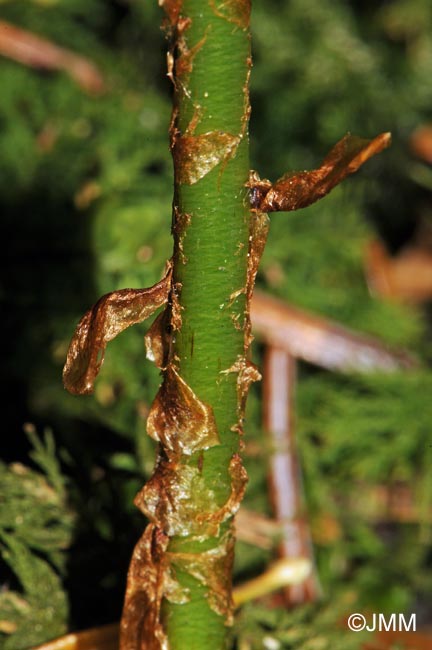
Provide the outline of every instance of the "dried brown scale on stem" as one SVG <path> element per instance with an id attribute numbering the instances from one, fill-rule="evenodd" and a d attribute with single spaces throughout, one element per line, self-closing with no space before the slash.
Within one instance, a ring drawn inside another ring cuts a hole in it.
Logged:
<path id="1" fill-rule="evenodd" d="M 238 511 L 245 492 L 248 479 L 247 473 L 243 465 L 240 454 L 234 454 L 230 462 L 229 471 L 231 479 L 231 491 L 230 495 L 222 508 L 217 509 L 215 513 L 209 514 L 205 512 L 199 513 L 197 517 L 198 521 L 203 522 L 207 521 L 216 524 L 214 528 L 217 534 L 220 524 L 224 522 Z"/>
<path id="2" fill-rule="evenodd" d="M 190 455 L 201 449 L 206 449 L 220 443 L 213 412 L 210 406 L 200 400 L 182 378 L 171 363 L 166 369 L 163 382 L 153 403 L 147 421 L 147 433 L 154 439 L 160 441 L 168 454 L 176 456 L 181 454 Z"/>
<path id="3" fill-rule="evenodd" d="M 154 311 L 167 302 L 171 286 L 171 280 L 172 268 L 170 263 L 167 272 L 163 279 L 152 287 L 147 289 L 125 289 L 106 294 L 85 314 L 78 324 L 70 344 L 63 372 L 63 381 L 66 389 L 73 394 L 88 394 L 93 392 L 94 381 L 101 368 L 107 343 L 131 325 L 141 322 L 150 316 Z"/>
<path id="4" fill-rule="evenodd" d="M 193 65 L 193 61 L 196 55 L 205 43 L 207 36 L 206 32 L 203 37 L 190 49 L 188 48 L 186 40 L 183 36 L 177 40 L 177 46 L 180 54 L 175 61 L 175 72 L 176 84 L 180 79 L 183 86 L 187 81 L 187 76 L 191 73 Z"/>
<path id="5" fill-rule="evenodd" d="M 166 535 L 154 525 L 150 524 L 135 547 L 128 574 L 126 593 L 120 632 L 122 650 L 168 650 L 168 642 L 159 618 L 160 605 L 166 589 L 166 578 L 168 566 L 168 558 L 166 554 L 168 539 Z"/>
<path id="6" fill-rule="evenodd" d="M 164 10 L 167 15 L 169 21 L 172 26 L 175 26 L 177 23 L 180 15 L 181 9 L 182 11 L 183 0 L 159 0 L 159 4 Z"/>
<path id="7" fill-rule="evenodd" d="M 173 154 L 175 162 L 176 176 L 176 183 L 192 185 L 201 179 L 219 164 L 226 161 L 233 156 L 240 142 L 240 137 L 232 134 L 221 131 L 212 131 L 199 135 L 183 135 L 185 136 L 174 135 L 174 143 Z"/>
<path id="8" fill-rule="evenodd" d="M 238 357 L 235 363 L 228 369 L 220 372 L 222 374 L 237 373 L 238 414 L 239 420 L 233 425 L 232 430 L 242 435 L 244 429 L 242 425 L 248 392 L 251 383 L 260 380 L 261 376 L 256 366 L 247 359 L 248 350 L 253 339 L 251 331 L 250 308 L 255 282 L 260 260 L 264 251 L 269 229 L 269 219 L 266 213 L 252 207 L 250 216 L 249 235 L 249 245 L 247 263 L 247 271 L 246 286 L 233 293 L 230 297 L 230 304 L 242 293 L 246 295 L 243 323 L 242 327 L 238 321 L 239 315 L 233 314 L 232 318 L 234 327 L 243 329 L 244 335 L 244 355 Z M 259 175 L 255 172 L 251 172 L 248 186 L 253 188 L 253 184 L 259 181 Z"/>
<path id="9" fill-rule="evenodd" d="M 167 553 L 171 566 L 186 572 L 197 580 L 208 589 L 206 596 L 212 609 L 220 615 L 226 618 L 226 625 L 232 625 L 232 620 L 233 601 L 226 596 L 230 591 L 231 577 L 234 555 L 234 539 L 231 533 L 225 534 L 218 546 L 200 553 Z"/>
<path id="10" fill-rule="evenodd" d="M 244 326 L 245 336 L 244 341 L 245 355 L 252 341 L 250 311 L 253 292 L 260 261 L 265 248 L 268 235 L 270 222 L 267 214 L 259 209 L 254 207 L 251 195 L 251 202 L 252 206 L 250 215 L 249 242 L 247 265 L 246 300 L 245 319 Z M 254 183 L 259 182 L 259 177 L 256 172 L 250 171 L 249 186 L 254 188 Z"/>
<path id="11" fill-rule="evenodd" d="M 239 416 L 238 422 L 233 425 L 232 430 L 241 434 L 243 433 L 243 429 L 242 425 L 248 392 L 249 390 L 250 384 L 261 379 L 261 375 L 257 367 L 250 361 L 246 357 L 247 347 L 245 347 L 245 355 L 238 356 L 237 360 L 229 369 L 221 371 L 222 376 L 231 373 L 237 373 L 238 416 Z M 249 316 L 249 306 L 247 306 L 246 317 L 248 320 Z M 250 323 L 248 323 L 244 330 L 248 332 L 250 327 Z"/>
<path id="12" fill-rule="evenodd" d="M 181 311 L 183 308 L 179 301 L 179 297 L 181 290 L 181 283 L 177 282 L 173 282 L 170 297 L 170 324 L 173 331 L 177 331 L 181 329 L 182 322 Z"/>
<path id="13" fill-rule="evenodd" d="M 219 1 L 217 0 L 210 0 L 210 5 L 215 15 L 224 19 L 236 25 L 242 29 L 246 29 L 249 25 L 251 6 L 251 0 L 226 0 Z"/>
<path id="14" fill-rule="evenodd" d="M 245 82 L 243 87 L 244 103 L 244 107 L 243 114 L 241 120 L 242 126 L 240 136 L 242 138 L 247 135 L 249 122 L 251 113 L 250 95 L 249 90 L 252 65 L 252 59 L 249 55 L 246 60 L 247 70 Z"/>
<path id="15" fill-rule="evenodd" d="M 179 458 L 170 459 L 161 447 L 153 475 L 135 498 L 135 505 L 153 522 L 163 529 L 168 536 L 192 536 L 201 541 L 211 536 L 218 536 L 220 525 L 236 512 L 243 497 L 247 481 L 247 475 L 239 455 L 235 453 L 231 460 L 229 470 L 231 478 L 231 493 L 222 508 L 216 505 L 213 491 L 205 486 L 199 466 L 180 464 Z"/>
<path id="16" fill-rule="evenodd" d="M 250 383 L 260 380 L 261 376 L 257 368 L 247 360 L 247 354 L 253 338 L 251 331 L 250 308 L 255 282 L 260 260 L 264 251 L 269 229 L 269 219 L 267 214 L 252 207 L 250 218 L 248 259 L 247 260 L 247 273 L 246 286 L 233 293 L 230 297 L 230 304 L 243 292 L 246 296 L 243 327 L 244 335 L 244 356 L 239 356 L 235 363 L 228 369 L 220 372 L 224 375 L 233 372 L 239 373 L 237 382 L 239 399 L 239 414 L 243 413 Z M 259 182 L 259 178 L 256 172 L 252 172 L 248 186 L 253 186 L 254 183 Z M 234 327 L 238 326 L 236 314 L 233 318 Z"/>
<path id="17" fill-rule="evenodd" d="M 229 471 L 231 478 L 231 493 L 222 508 L 216 504 L 213 490 L 205 486 L 199 466 L 181 464 L 178 459 L 171 460 L 162 448 L 160 449 L 157 463 L 152 476 L 135 498 L 135 505 L 153 522 L 162 528 L 168 536 L 191 536 L 200 541 L 219 534 L 220 525 L 234 514 L 238 509 L 246 488 L 247 475 L 239 455 L 235 453 L 231 460 Z"/>
<path id="18" fill-rule="evenodd" d="M 287 173 L 273 184 L 267 180 L 260 180 L 252 175 L 248 185 L 251 189 L 251 195 L 252 207 L 266 212 L 283 211 L 291 211 L 307 207 L 329 193 L 332 189 L 349 175 L 357 171 L 364 162 L 390 145 L 391 137 L 389 133 L 382 133 L 372 140 L 368 140 L 347 134 L 333 148 L 318 169 L 311 171 Z"/>
<path id="19" fill-rule="evenodd" d="M 171 327 L 169 324 L 169 315 L 167 309 L 166 309 L 158 315 L 144 337 L 146 352 L 146 358 L 154 363 L 157 367 L 162 369 L 166 368 L 168 360 L 168 355 L 171 338 Z"/>
<path id="20" fill-rule="evenodd" d="M 187 264 L 187 259 L 184 254 L 183 243 L 184 239 L 186 235 L 187 228 L 190 226 L 192 218 L 190 214 L 180 212 L 177 206 L 174 206 L 174 219 L 172 228 L 172 232 L 175 239 L 177 243 L 177 249 L 178 257 L 183 264 Z"/>
<path id="21" fill-rule="evenodd" d="M 135 505 L 153 522 L 162 528 L 166 534 L 171 537 L 175 535 L 180 537 L 191 536 L 198 540 L 203 540 L 209 536 L 217 533 L 220 522 L 216 522 L 212 519 L 219 511 L 214 499 L 214 494 L 212 490 L 206 487 L 199 468 L 192 465 L 181 464 L 178 457 L 174 460 L 169 459 L 162 448 L 160 449 L 157 463 L 153 474 L 135 499 Z M 207 515 L 205 521 L 198 519 L 198 514 L 203 515 Z"/>

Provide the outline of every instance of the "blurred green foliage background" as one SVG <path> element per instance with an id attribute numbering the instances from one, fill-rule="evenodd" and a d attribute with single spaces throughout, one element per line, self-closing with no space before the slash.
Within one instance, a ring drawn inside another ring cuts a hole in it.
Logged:
<path id="1" fill-rule="evenodd" d="M 0 61 L 0 196 L 2 240 L 0 301 L 3 348 L 1 370 L 2 422 L 0 480 L 0 650 L 22 650 L 65 631 L 119 619 L 129 555 L 145 523 L 132 504 L 132 498 L 152 469 L 155 448 L 145 433 L 145 417 L 160 380 L 157 370 L 145 361 L 143 343 L 146 325 L 134 327 L 110 344 L 94 396 L 78 398 L 64 393 L 60 374 L 71 334 L 78 319 L 103 293 L 125 287 L 147 287 L 157 281 L 170 254 L 172 167 L 167 138 L 171 90 L 165 67 L 166 44 L 159 27 L 163 16 L 155 0 L 1 0 L 0 18 L 48 39 L 96 63 L 105 79 L 105 93 L 90 95 L 63 72 L 38 71 L 3 57 Z M 432 438 L 430 311 L 371 297 L 363 270 L 364 245 L 378 234 L 393 253 L 411 241 L 420 227 L 430 224 L 432 213 L 432 170 L 411 155 L 408 142 L 415 128 L 432 121 L 432 4 L 427 0 L 266 0 L 253 0 L 252 167 L 273 181 L 288 170 L 313 168 L 347 131 L 366 137 L 391 130 L 394 145 L 318 204 L 297 213 L 273 215 L 270 237 L 258 279 L 260 289 L 416 353 L 421 360 L 419 370 L 386 376 L 340 376 L 302 366 L 297 399 L 297 427 L 311 521 L 330 515 L 340 531 L 330 540 L 316 535 L 317 558 L 325 593 L 334 604 L 348 593 L 361 608 L 417 612 L 420 620 L 431 622 L 432 578 L 431 570 Z M 275 614 L 252 606 L 240 617 L 237 634 L 259 649 L 270 630 L 282 648 L 308 648 L 323 629 L 336 633 L 325 610 Z M 343 501 L 347 494 L 361 502 L 364 487 L 403 484 L 411 490 L 421 515 L 410 523 L 373 522 Z M 247 457 L 250 477 L 246 506 L 268 513 L 264 464 Z M 236 571 L 243 577 L 258 572 L 270 556 L 242 543 Z M 260 395 L 257 387 L 250 398 L 246 437 L 266 449 L 260 423 Z M 354 635 L 329 646 L 349 648 Z M 260 346 L 254 354 L 260 364 Z"/>

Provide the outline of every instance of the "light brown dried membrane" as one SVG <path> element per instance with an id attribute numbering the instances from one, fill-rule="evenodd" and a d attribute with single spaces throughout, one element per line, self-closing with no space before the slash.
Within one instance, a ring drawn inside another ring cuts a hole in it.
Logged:
<path id="1" fill-rule="evenodd" d="M 241 418 L 244 411 L 248 392 L 251 382 L 258 381 L 262 378 L 257 367 L 243 355 L 239 355 L 233 365 L 228 370 L 221 371 L 221 374 L 238 373 L 237 380 L 238 411 Z M 240 424 L 236 428 L 241 430 Z"/>
<path id="2" fill-rule="evenodd" d="M 147 431 L 150 437 L 161 442 L 165 449 L 177 456 L 181 454 L 191 455 L 195 452 L 220 444 L 217 428 L 212 408 L 200 400 L 189 386 L 180 376 L 173 366 L 169 365 L 166 370 L 162 384 L 151 407 L 147 422 Z"/>
<path id="3" fill-rule="evenodd" d="M 250 305 L 260 261 L 265 248 L 268 234 L 270 221 L 267 214 L 257 209 L 252 209 L 250 216 L 249 243 L 247 265 L 246 300 L 246 307 L 244 331 L 245 333 L 245 354 L 253 339 L 251 332 L 250 311 Z"/>
<path id="4" fill-rule="evenodd" d="M 171 284 L 171 265 L 169 265 L 167 272 L 163 279 L 152 287 L 145 289 L 125 289 L 106 294 L 85 314 L 78 324 L 70 344 L 63 372 L 63 380 L 65 388 L 70 392 L 76 394 L 88 394 L 93 392 L 94 381 L 100 370 L 102 364 L 107 343 L 128 327 L 144 320 L 150 316 L 154 311 L 167 302 Z"/>
<path id="5" fill-rule="evenodd" d="M 247 476 L 239 454 L 234 454 L 229 467 L 231 482 L 231 493 L 222 508 L 216 504 L 213 490 L 207 486 L 198 467 L 191 465 L 181 465 L 177 459 L 172 460 L 161 450 L 153 475 L 135 498 L 135 505 L 152 521 L 162 528 L 168 536 L 192 536 L 201 540 L 219 534 L 220 524 L 230 518 L 238 509 L 246 488 Z"/>
<path id="6" fill-rule="evenodd" d="M 239 26 L 240 28 L 245 29 L 249 26 L 251 7 L 251 0 L 210 0 L 210 5 L 214 13 L 218 16 L 226 20 Z"/>
<path id="7" fill-rule="evenodd" d="M 159 0 L 159 4 L 164 10 L 168 18 L 171 25 L 175 26 L 178 20 L 181 10 L 182 10 L 183 0 Z"/>
<path id="8" fill-rule="evenodd" d="M 245 82 L 243 88 L 244 101 L 243 104 L 243 112 L 241 120 L 242 126 L 240 134 L 242 138 L 244 137 L 247 132 L 248 127 L 251 113 L 250 96 L 249 87 L 250 89 L 250 80 L 252 64 L 252 59 L 249 53 L 246 60 L 247 68 Z"/>
<path id="9" fill-rule="evenodd" d="M 204 36 L 192 47 L 188 48 L 186 40 L 182 35 L 177 41 L 177 47 L 179 54 L 175 62 L 175 69 L 176 77 L 178 78 L 182 77 L 182 83 L 185 83 L 185 76 L 189 76 L 193 68 L 193 61 L 196 55 L 206 42 L 207 36 L 207 31 Z"/>
<path id="10" fill-rule="evenodd" d="M 169 565 L 166 549 L 168 545 L 168 538 L 155 524 L 149 524 L 135 547 L 129 569 L 125 599 L 120 629 L 120 650 L 168 650 L 168 641 L 161 623 L 160 616 L 161 601 L 166 590 L 166 577 Z"/>
<path id="11" fill-rule="evenodd" d="M 178 459 L 171 460 L 162 452 L 159 457 L 153 475 L 135 498 L 135 505 L 152 521 L 162 528 L 168 536 L 193 536 L 198 539 L 203 539 L 218 532 L 218 523 L 212 522 L 211 517 L 217 510 L 214 492 L 207 487 L 198 468 L 194 466 L 180 464 Z M 206 513 L 206 520 L 198 519 L 198 514 Z"/>
<path id="12" fill-rule="evenodd" d="M 186 264 L 187 260 L 184 254 L 183 242 L 186 235 L 187 228 L 190 226 L 192 218 L 190 214 L 181 212 L 177 206 L 174 206 L 174 216 L 172 228 L 172 232 L 174 236 L 179 257 L 180 261 L 184 264 Z"/>
<path id="13" fill-rule="evenodd" d="M 168 553 L 171 566 L 191 575 L 208 589 L 206 593 L 210 608 L 218 614 L 226 619 L 226 625 L 232 625 L 233 603 L 231 597 L 231 578 L 234 555 L 234 536 L 227 533 L 222 538 L 220 544 L 216 547 L 200 553 Z"/>
<path id="14" fill-rule="evenodd" d="M 318 169 L 311 171 L 287 173 L 273 184 L 266 180 L 248 181 L 252 191 L 251 201 L 252 207 L 264 212 L 283 211 L 291 211 L 306 207 L 323 197 L 345 178 L 359 169 L 361 165 L 374 155 L 389 146 L 391 138 L 390 133 L 383 133 L 372 140 L 368 140 L 347 134 L 333 148 Z"/>
<path id="15" fill-rule="evenodd" d="M 155 363 L 158 368 L 164 368 L 167 361 L 171 339 L 167 326 L 169 315 L 166 309 L 158 315 L 145 336 L 144 339 L 146 351 L 146 358 Z"/>
<path id="16" fill-rule="evenodd" d="M 181 136 L 177 135 L 174 139 L 174 147 L 173 154 L 175 163 L 176 175 L 176 182 L 182 184 L 187 184 L 191 185 L 196 183 L 219 164 L 226 161 L 233 156 L 240 142 L 241 138 L 236 135 L 221 131 L 212 131 L 204 134 L 196 135 L 185 135 Z"/>
<path id="17" fill-rule="evenodd" d="M 171 326 L 174 331 L 180 331 L 182 324 L 182 319 L 181 312 L 183 308 L 180 303 L 179 299 L 179 295 L 182 286 L 181 283 L 173 283 L 172 290 L 170 296 L 171 318 L 170 322 Z"/>
<path id="18" fill-rule="evenodd" d="M 198 517 L 198 521 L 206 521 L 216 523 L 216 535 L 219 529 L 219 525 L 236 513 L 244 496 L 248 480 L 248 476 L 242 462 L 241 456 L 236 453 L 231 459 L 229 467 L 229 472 L 231 480 L 231 490 L 230 495 L 224 505 L 213 513 L 199 513 Z"/>

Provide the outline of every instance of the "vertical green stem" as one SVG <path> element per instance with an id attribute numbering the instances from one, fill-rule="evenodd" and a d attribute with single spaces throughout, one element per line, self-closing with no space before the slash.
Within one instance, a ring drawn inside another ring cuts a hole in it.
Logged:
<path id="1" fill-rule="evenodd" d="M 222 509 L 232 493 L 233 476 L 229 469 L 233 456 L 239 449 L 239 410 L 237 384 L 238 373 L 231 369 L 244 354 L 245 296 L 250 211 L 246 188 L 249 171 L 247 130 L 249 113 L 248 84 L 250 67 L 249 0 L 163 2 L 170 20 L 174 44 L 174 111 L 171 135 L 175 172 L 174 217 L 174 264 L 173 277 L 178 299 L 181 323 L 174 323 L 173 359 L 180 375 L 199 398 L 213 409 L 221 445 L 181 457 L 180 464 L 199 468 L 204 487 L 211 492 L 217 506 Z M 164 626 L 167 632 L 170 650 L 215 650 L 226 646 L 227 616 L 212 604 L 209 585 L 185 571 L 177 570 L 176 576 L 182 586 L 188 588 L 189 602 L 179 604 L 164 600 Z M 201 552 L 218 548 L 232 533 L 229 520 L 222 523 L 214 536 L 204 532 L 200 535 L 172 536 L 168 548 L 169 553 L 191 553 L 198 561 Z M 227 553 L 218 571 L 230 576 L 233 554 Z M 200 493 L 187 496 L 200 507 Z M 229 576 L 225 598 L 228 604 L 231 597 Z"/>

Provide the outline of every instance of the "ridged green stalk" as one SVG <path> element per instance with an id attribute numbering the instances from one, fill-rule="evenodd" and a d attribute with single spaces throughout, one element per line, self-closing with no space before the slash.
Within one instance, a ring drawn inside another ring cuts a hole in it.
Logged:
<path id="1" fill-rule="evenodd" d="M 237 385 L 238 372 L 232 369 L 238 359 L 244 355 L 245 295 L 250 211 L 246 186 L 249 170 L 247 126 L 249 117 L 248 84 L 250 66 L 249 1 L 229 2 L 194 0 L 176 3 L 165 2 L 174 44 L 174 112 L 171 134 L 175 173 L 174 212 L 174 258 L 173 281 L 178 290 L 181 324 L 174 337 L 173 352 L 179 374 L 199 398 L 213 409 L 221 444 L 181 459 L 182 463 L 199 467 L 205 486 L 212 491 L 217 505 L 222 508 L 231 493 L 230 461 L 239 448 L 239 409 Z M 189 602 L 176 605 L 166 600 L 163 607 L 163 619 L 171 650 L 218 650 L 227 646 L 226 617 L 215 611 L 208 598 L 208 587 L 189 575 L 178 571 L 177 578 L 189 591 Z M 219 546 L 222 538 L 233 534 L 228 520 L 220 526 L 219 534 L 200 539 L 176 536 L 170 540 L 168 552 L 194 554 Z M 231 559 L 228 555 L 223 571 L 231 573 Z M 200 508 L 200 493 L 191 496 Z M 210 169 L 205 161 L 210 158 L 217 163 Z M 226 593 L 227 602 L 232 594 Z"/>

